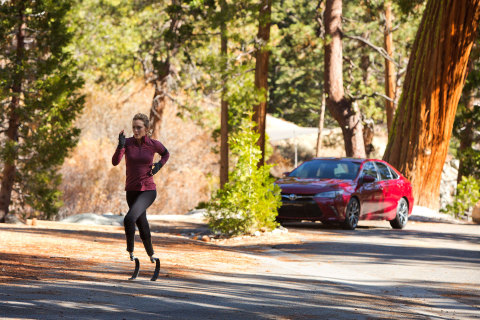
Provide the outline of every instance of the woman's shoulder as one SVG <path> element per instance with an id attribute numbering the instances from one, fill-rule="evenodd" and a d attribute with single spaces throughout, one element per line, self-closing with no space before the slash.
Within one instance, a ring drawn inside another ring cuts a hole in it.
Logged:
<path id="1" fill-rule="evenodd" d="M 158 144 L 162 145 L 162 143 L 158 140 L 154 139 L 150 137 L 148 137 L 147 142 L 148 140 L 151 144 L 156 145 L 160 145 Z"/>

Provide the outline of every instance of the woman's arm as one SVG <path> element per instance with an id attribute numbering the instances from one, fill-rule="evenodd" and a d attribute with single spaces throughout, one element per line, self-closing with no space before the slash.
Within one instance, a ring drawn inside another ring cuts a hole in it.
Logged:
<path id="1" fill-rule="evenodd" d="M 170 153 L 169 155 L 169 153 L 165 146 L 160 142 L 159 141 L 155 141 L 156 152 L 160 154 L 161 156 L 161 160 L 158 162 L 163 166 L 168 161 Z"/>
<path id="2" fill-rule="evenodd" d="M 125 152 L 125 148 L 119 149 L 117 148 L 112 158 L 112 164 L 113 166 L 117 166 L 120 162 L 123 157 L 123 156 Z"/>
<path id="3" fill-rule="evenodd" d="M 163 144 L 156 140 L 153 140 L 154 145 L 155 147 L 155 151 L 161 155 L 161 160 L 158 162 L 153 164 L 153 166 L 151 170 L 150 171 L 149 175 L 152 176 L 158 172 L 164 165 L 168 160 L 169 158 L 169 153 L 168 151 Z"/>
<path id="4" fill-rule="evenodd" d="M 124 130 L 122 130 L 119 134 L 119 142 L 116 150 L 112 158 L 112 164 L 113 166 L 117 166 L 120 162 L 125 152 L 125 148 L 126 138 L 124 134 Z"/>

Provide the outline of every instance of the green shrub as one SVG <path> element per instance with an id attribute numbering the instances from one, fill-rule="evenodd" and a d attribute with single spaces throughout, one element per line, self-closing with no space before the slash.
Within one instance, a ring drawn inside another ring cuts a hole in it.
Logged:
<path id="1" fill-rule="evenodd" d="M 275 219 L 278 213 L 277 209 L 281 206 L 280 187 L 274 184 L 275 179 L 270 176 L 269 172 L 272 165 L 264 165 L 258 169 L 257 164 L 261 156 L 261 151 L 256 143 L 260 135 L 253 130 L 254 124 L 248 117 L 242 121 L 240 128 L 230 139 L 229 143 L 231 148 L 232 154 L 238 158 L 235 168 L 229 175 L 229 182 L 213 196 L 207 208 L 207 216 L 210 228 L 215 232 L 230 236 L 241 234 L 250 234 L 261 228 L 273 229 L 278 225 Z"/>
<path id="2" fill-rule="evenodd" d="M 474 205 L 480 200 L 480 180 L 475 179 L 472 175 L 467 177 L 463 176 L 462 181 L 458 184 L 456 193 L 455 198 L 452 204 L 447 205 L 445 209 L 441 211 L 454 215 L 457 218 L 466 216 L 470 214 L 473 209 Z"/>

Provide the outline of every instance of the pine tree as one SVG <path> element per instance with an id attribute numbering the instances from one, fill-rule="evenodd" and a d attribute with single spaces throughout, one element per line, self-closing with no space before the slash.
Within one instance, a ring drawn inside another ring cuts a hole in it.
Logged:
<path id="1" fill-rule="evenodd" d="M 34 211 L 42 212 L 44 217 L 52 218 L 62 204 L 58 187 L 61 179 L 58 170 L 69 150 L 75 146 L 79 131 L 72 122 L 83 107 L 83 98 L 77 91 L 82 85 L 81 79 L 77 76 L 75 64 L 66 48 L 71 39 L 65 18 L 72 1 L 40 0 L 25 0 L 23 1 L 3 1 L 0 7 L 0 110 L 1 117 L 0 154 L 0 162 L 2 169 L 0 196 L 0 221 L 4 222 L 7 214 L 14 212 L 26 213 Z"/>

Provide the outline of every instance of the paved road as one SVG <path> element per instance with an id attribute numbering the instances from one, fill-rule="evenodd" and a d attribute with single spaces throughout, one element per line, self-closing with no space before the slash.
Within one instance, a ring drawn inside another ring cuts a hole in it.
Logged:
<path id="1" fill-rule="evenodd" d="M 254 257 L 257 263 L 246 266 L 243 271 L 198 272 L 195 277 L 161 277 L 155 284 L 142 277 L 135 282 L 121 281 L 70 281 L 51 283 L 40 281 L 10 285 L 0 285 L 0 318 L 69 319 L 378 319 L 480 319 L 480 226 L 439 223 L 410 223 L 405 230 L 393 230 L 384 222 L 364 222 L 356 231 L 347 231 L 310 223 L 286 225 L 298 241 L 294 244 L 282 244 L 270 246 L 232 247 L 226 249 L 238 251 L 238 255 Z M 125 267 L 109 264 L 112 269 Z"/>
<path id="2" fill-rule="evenodd" d="M 312 288 L 312 292 L 320 293 L 322 305 L 327 305 L 330 299 L 345 313 L 353 309 L 356 313 L 355 318 L 365 316 L 378 317 L 444 319 L 467 319 L 480 318 L 480 226 L 439 223 L 411 223 L 403 230 L 392 230 L 387 222 L 378 222 L 361 222 L 361 226 L 353 232 L 331 228 L 312 223 L 292 223 L 286 225 L 290 231 L 300 234 L 302 244 L 287 244 L 274 246 L 266 252 L 277 261 L 283 261 L 282 269 L 275 270 L 277 274 L 290 275 L 297 274 L 299 278 L 327 281 L 327 286 L 321 285 Z"/>

